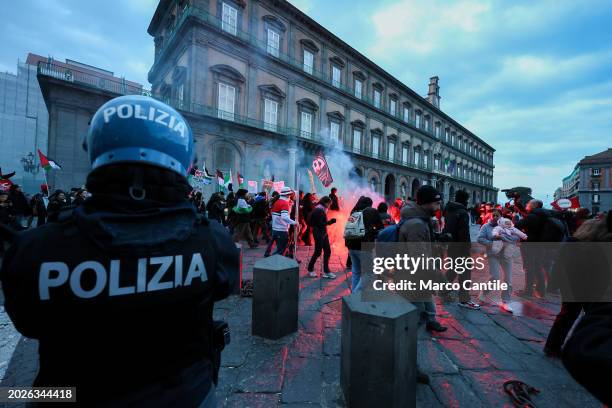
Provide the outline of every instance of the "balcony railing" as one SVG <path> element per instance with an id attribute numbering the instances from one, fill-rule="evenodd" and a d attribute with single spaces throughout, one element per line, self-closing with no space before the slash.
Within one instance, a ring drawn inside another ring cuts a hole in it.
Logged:
<path id="1" fill-rule="evenodd" d="M 315 67 L 305 67 L 303 60 L 298 60 L 276 48 L 271 52 L 269 45 L 265 42 L 238 27 L 232 27 L 232 33 L 225 29 L 223 21 L 217 17 L 198 7 L 188 6 L 182 13 L 173 29 L 169 38 L 164 41 L 164 45 L 157 55 L 155 62 L 150 71 L 153 72 L 157 67 L 158 63 L 171 47 L 173 41 L 182 24 L 186 21 L 189 16 L 193 16 L 202 22 L 217 29 L 225 35 L 236 38 L 252 46 L 272 58 L 287 64 L 307 75 L 311 76 L 320 80 L 331 86 L 344 92 L 351 97 L 364 102 L 372 107 L 389 115 L 401 123 L 410 125 L 413 128 L 425 133 L 431 137 L 449 147 L 456 149 L 458 148 L 440 137 L 436 137 L 431 126 L 429 128 L 417 127 L 415 122 L 412 118 L 407 122 L 397 116 L 397 113 L 393 113 L 386 103 L 375 103 L 373 96 L 371 97 L 362 90 L 361 96 L 356 96 L 354 89 L 341 82 L 334 81 L 331 75 L 316 69 Z M 480 159 L 474 155 L 461 151 L 466 155 L 476 160 L 486 164 L 491 165 L 490 161 Z"/>
<path id="2" fill-rule="evenodd" d="M 387 161 L 408 168 L 424 170 L 429 170 L 423 163 L 417 164 L 407 163 L 398 158 L 391 160 L 386 155 L 373 153 L 366 150 L 343 145 L 335 139 L 330 138 L 327 132 L 316 133 L 312 132 L 305 132 L 298 128 L 284 127 L 277 124 L 273 124 L 234 113 L 221 110 L 210 106 L 178 99 L 173 99 L 152 94 L 150 90 L 128 83 L 124 80 L 105 76 L 71 67 L 69 68 L 51 63 L 39 62 L 37 69 L 38 75 L 51 77 L 68 82 L 121 95 L 140 95 L 151 96 L 181 111 L 197 115 L 201 115 L 255 128 L 288 137 L 315 142 L 321 145 L 341 148 L 345 151 Z M 487 185 L 467 180 L 463 177 L 448 175 L 454 179 L 469 182 L 483 186 Z"/>

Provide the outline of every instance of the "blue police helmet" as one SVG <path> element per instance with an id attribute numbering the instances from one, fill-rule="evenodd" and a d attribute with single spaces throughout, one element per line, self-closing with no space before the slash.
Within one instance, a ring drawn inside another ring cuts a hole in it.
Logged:
<path id="1" fill-rule="evenodd" d="M 186 177 L 195 159 L 193 134 L 186 120 L 173 108 L 151 97 L 132 95 L 128 95 L 112 99 L 99 108 L 92 120 L 84 144 L 91 164 L 92 170 L 107 165 L 121 163 L 138 163 L 149 164 L 174 171 Z"/>

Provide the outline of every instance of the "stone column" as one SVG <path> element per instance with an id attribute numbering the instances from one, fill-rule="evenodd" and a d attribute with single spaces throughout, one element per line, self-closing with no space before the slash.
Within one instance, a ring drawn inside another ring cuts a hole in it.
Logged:
<path id="1" fill-rule="evenodd" d="M 346 104 L 348 105 L 345 105 L 345 115 L 343 131 L 343 142 L 342 147 L 351 146 L 352 140 L 352 127 L 350 123 L 350 105 Z"/>
<path id="2" fill-rule="evenodd" d="M 452 200 L 454 198 L 449 196 L 450 192 L 450 184 L 448 181 L 444 181 L 443 184 L 443 192 L 444 202 L 448 202 Z"/>
<path id="3" fill-rule="evenodd" d="M 290 187 L 297 190 L 296 181 L 296 160 L 297 148 L 287 148 L 289 154 L 288 161 L 288 175 L 286 183 Z"/>
<path id="4" fill-rule="evenodd" d="M 286 112 L 286 121 L 285 126 L 288 128 L 297 128 L 298 126 L 297 114 L 297 110 L 295 98 L 295 86 L 293 82 L 289 82 L 287 86 L 287 96 L 285 102 L 286 108 L 285 106 Z"/>
<path id="5" fill-rule="evenodd" d="M 257 70 L 253 64 L 254 63 L 249 63 L 247 70 L 247 80 L 248 82 L 246 87 L 247 95 L 246 99 L 247 103 L 247 110 L 246 114 L 249 118 L 257 120 L 261 120 L 262 118 L 257 116 L 258 100 L 258 93 L 256 77 L 257 75 Z"/>

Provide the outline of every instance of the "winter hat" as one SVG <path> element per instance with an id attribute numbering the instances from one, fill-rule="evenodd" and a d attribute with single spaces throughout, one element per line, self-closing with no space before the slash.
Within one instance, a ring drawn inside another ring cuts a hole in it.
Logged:
<path id="1" fill-rule="evenodd" d="M 498 219 L 497 223 L 500 227 L 504 228 L 508 228 L 512 226 L 512 224 L 511 220 L 502 217 Z"/>
<path id="2" fill-rule="evenodd" d="M 288 196 L 292 194 L 293 192 L 293 190 L 289 187 L 286 186 L 281 189 L 280 194 L 282 196 Z"/>
<path id="3" fill-rule="evenodd" d="M 418 189 L 417 194 L 417 204 L 420 205 L 441 201 L 441 196 L 439 192 L 432 186 L 428 185 L 424 185 Z"/>
<path id="4" fill-rule="evenodd" d="M 464 190 L 460 190 L 462 189 L 455 191 L 455 201 L 462 204 L 467 205 L 469 198 L 469 194 Z"/>

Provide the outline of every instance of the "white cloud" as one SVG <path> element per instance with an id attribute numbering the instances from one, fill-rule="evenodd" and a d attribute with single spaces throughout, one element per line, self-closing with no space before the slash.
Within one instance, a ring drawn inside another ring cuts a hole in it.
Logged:
<path id="1" fill-rule="evenodd" d="M 461 99 L 464 104 L 471 100 L 483 100 L 487 95 L 503 89 L 508 89 L 513 91 L 522 90 L 533 93 L 536 103 L 538 91 L 542 89 L 548 89 L 556 87 L 558 92 L 564 92 L 563 83 L 573 82 L 601 66 L 612 65 L 612 51 L 598 51 L 592 53 L 588 53 L 571 56 L 561 56 L 526 54 L 501 56 L 492 71 L 486 74 L 476 87 L 465 88 L 461 95 Z"/>
<path id="2" fill-rule="evenodd" d="M 499 190 L 519 186 L 526 186 L 531 187 L 533 196 L 544 200 L 548 199 L 547 204 L 553 200 L 553 194 L 555 189 L 560 186 L 561 180 L 571 172 L 575 163 L 568 162 L 553 166 L 532 165 L 534 166 L 518 166 L 510 164 L 502 165 L 497 165 L 494 174 L 494 184 L 501 189 Z M 503 202 L 505 198 L 504 194 L 500 192 L 498 196 L 499 201 Z"/>
<path id="3" fill-rule="evenodd" d="M 93 32 L 74 26 L 63 26 L 61 29 L 62 34 L 66 37 L 65 39 L 77 42 L 80 44 L 86 44 L 91 49 L 95 49 L 101 47 L 105 49 L 110 49 L 112 45 L 107 35 L 100 34 Z"/>
<path id="4" fill-rule="evenodd" d="M 149 15 L 152 17 L 154 13 L 159 2 L 159 0 L 130 0 L 125 3 L 133 10 L 142 14 Z"/>
<path id="5" fill-rule="evenodd" d="M 416 0 L 403 0 L 373 14 L 371 18 L 376 32 L 376 38 L 369 50 L 369 54 L 378 57 L 387 57 L 395 52 L 407 51 L 418 54 L 427 54 L 432 52 L 445 42 L 447 37 L 452 37 L 456 40 L 465 35 L 472 37 L 480 30 L 482 21 L 486 21 L 486 15 L 490 10 L 490 4 L 486 2 L 479 2 L 468 0 L 461 1 L 448 4 L 440 0 L 424 2 Z"/>
<path id="6" fill-rule="evenodd" d="M 314 6 L 312 0 L 292 0 L 289 2 L 301 11 L 305 13 L 307 13 L 312 10 L 313 6 Z"/>

